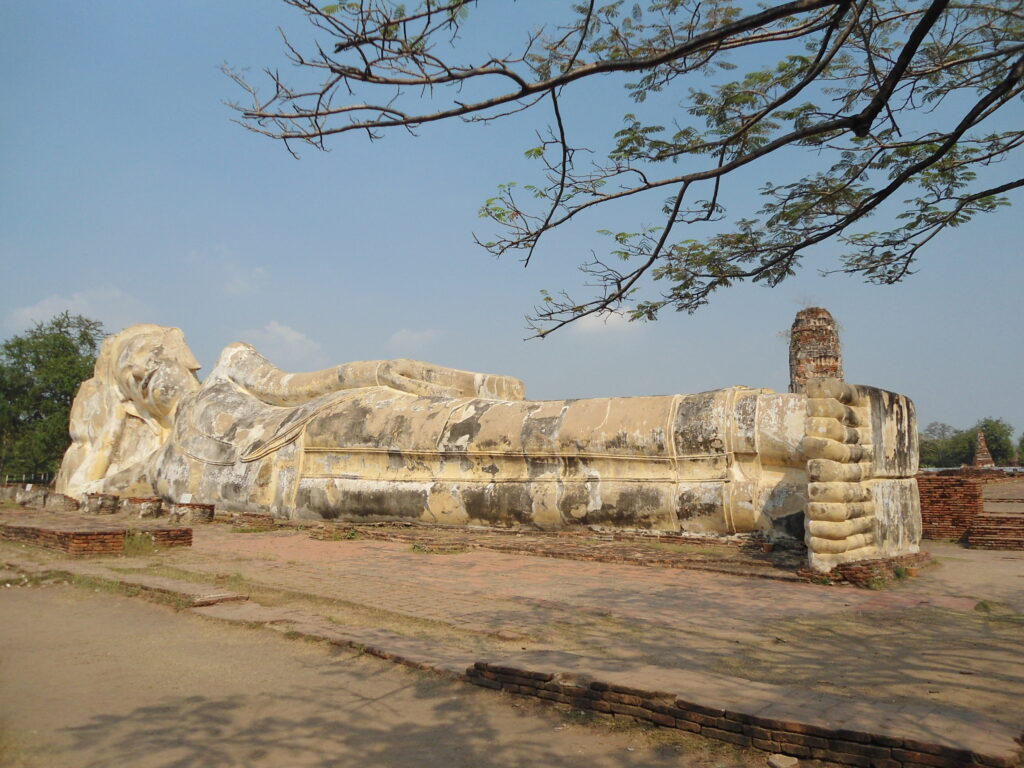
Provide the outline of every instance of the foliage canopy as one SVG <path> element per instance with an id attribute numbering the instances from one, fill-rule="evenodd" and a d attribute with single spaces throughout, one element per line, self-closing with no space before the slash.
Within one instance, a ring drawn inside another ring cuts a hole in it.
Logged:
<path id="1" fill-rule="evenodd" d="M 995 463 L 1001 466 L 1010 464 L 1014 458 L 1013 427 L 1003 419 L 988 417 L 978 421 L 973 427 L 965 430 L 958 430 L 947 424 L 939 422 L 931 422 L 920 435 L 920 458 L 922 466 L 951 468 L 973 463 L 978 431 L 983 432 Z M 1021 445 L 1024 446 L 1024 435 L 1021 435 Z"/>
<path id="2" fill-rule="evenodd" d="M 0 474 L 43 473 L 55 472 L 70 442 L 68 430 L 70 409 L 80 383 L 91 377 L 100 343 L 105 334 L 100 322 L 64 311 L 45 323 L 38 323 L 24 334 L 12 336 L 0 345 Z"/>
<path id="3" fill-rule="evenodd" d="M 990 168 L 1017 152 L 1024 141 L 1024 12 L 1020 0 L 796 0 L 767 7 L 725 0 L 578 1 L 569 12 L 551 3 L 550 22 L 527 32 L 515 54 L 478 53 L 507 43 L 474 38 L 472 0 L 425 0 L 414 6 L 379 0 L 318 5 L 307 0 L 284 0 L 312 22 L 320 39 L 305 50 L 284 41 L 305 82 L 294 86 L 269 69 L 273 89 L 265 97 L 236 71 L 227 70 L 252 98 L 239 108 L 246 127 L 292 145 L 302 141 L 323 149 L 327 137 L 356 130 L 374 138 L 443 120 L 489 121 L 539 108 L 549 123 L 527 155 L 539 164 L 539 181 L 525 186 L 503 184 L 480 211 L 501 233 L 480 243 L 493 254 L 519 253 L 528 264 L 546 234 L 589 212 L 632 199 L 647 199 L 658 226 L 610 232 L 608 253 L 581 264 L 595 292 L 582 298 L 548 294 L 529 320 L 539 336 L 589 314 L 627 310 L 633 319 L 653 319 L 663 307 L 693 312 L 717 290 L 748 279 L 774 286 L 793 274 L 804 258 L 825 243 L 844 252 L 833 269 L 889 284 L 912 274 L 919 252 L 943 232 L 1008 203 L 1006 194 L 1024 186 L 1012 167 Z M 601 79 L 602 93 L 619 87 L 634 104 L 615 125 L 604 126 L 608 143 L 598 154 L 578 145 L 563 107 L 585 82 Z M 732 204 L 754 173 L 759 180 L 760 208 L 744 212 Z M 776 180 L 780 166 L 792 175 Z"/>

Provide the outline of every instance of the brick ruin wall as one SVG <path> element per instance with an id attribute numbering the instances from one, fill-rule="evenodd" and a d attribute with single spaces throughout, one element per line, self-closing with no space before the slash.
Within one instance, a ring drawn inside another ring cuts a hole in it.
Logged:
<path id="1" fill-rule="evenodd" d="M 1024 502 L 1020 512 L 1001 513 L 984 511 L 984 485 L 1018 480 L 1019 476 L 992 469 L 965 468 L 964 470 L 920 474 L 917 478 L 921 504 L 923 539 L 957 541 L 975 549 L 1010 550 L 1024 550 Z"/>
<path id="2" fill-rule="evenodd" d="M 922 523 L 922 535 L 923 539 L 965 541 L 976 517 L 983 512 L 983 483 L 981 479 L 956 475 L 920 474 L 917 478 L 921 503 Z"/>
<path id="3" fill-rule="evenodd" d="M 932 560 L 928 552 L 920 552 L 883 559 L 858 561 L 836 565 L 831 571 L 823 574 L 809 569 L 801 569 L 796 573 L 805 580 L 816 583 L 841 584 L 849 584 L 862 588 L 876 588 L 913 574 L 918 569 L 928 564 Z"/>
<path id="4" fill-rule="evenodd" d="M 623 718 L 697 734 L 736 745 L 806 759 L 818 759 L 852 766 L 896 768 L 961 768 L 977 765 L 975 753 L 941 745 L 840 728 L 830 728 L 701 705 L 665 692 L 647 690 L 480 661 L 466 671 L 466 680 L 479 686 L 566 704 L 601 717 Z"/>
<path id="5" fill-rule="evenodd" d="M 128 528 L 80 529 L 65 525 L 30 524 L 21 522 L 0 522 L 0 540 L 4 540 L 59 551 L 72 556 L 114 556 L 124 554 Z M 133 535 L 148 537 L 157 547 L 192 546 L 192 529 L 187 527 L 164 527 L 133 530 Z"/>
<path id="6" fill-rule="evenodd" d="M 117 555 L 123 554 L 126 535 L 126 529 L 108 530 L 76 530 L 53 527 L 0 523 L 0 539 L 63 552 L 73 556 Z"/>

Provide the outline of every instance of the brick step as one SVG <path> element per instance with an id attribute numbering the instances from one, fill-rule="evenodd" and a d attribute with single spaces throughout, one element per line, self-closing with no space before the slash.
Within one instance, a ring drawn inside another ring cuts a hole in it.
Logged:
<path id="1" fill-rule="evenodd" d="M 968 547 L 975 549 L 1022 550 L 1024 550 L 1024 535 L 1000 533 L 980 534 L 972 532 L 968 541 Z"/>
<path id="2" fill-rule="evenodd" d="M 1020 530 L 994 529 L 980 529 L 974 528 L 968 534 L 970 539 L 991 537 L 1002 538 L 1020 538 L 1024 537 L 1024 531 Z"/>
<path id="3" fill-rule="evenodd" d="M 971 527 L 972 530 L 1013 530 L 1024 531 L 1024 521 L 996 521 L 976 520 Z"/>
<path id="4" fill-rule="evenodd" d="M 977 516 L 972 523 L 973 526 L 1003 526 L 1024 529 L 1024 516 L 1009 515 L 1001 516 L 990 515 L 986 514 Z"/>
<path id="5" fill-rule="evenodd" d="M 1024 540 L 1018 540 L 1014 541 L 982 542 L 970 542 L 968 546 L 972 549 L 1010 551 L 1024 551 Z"/>

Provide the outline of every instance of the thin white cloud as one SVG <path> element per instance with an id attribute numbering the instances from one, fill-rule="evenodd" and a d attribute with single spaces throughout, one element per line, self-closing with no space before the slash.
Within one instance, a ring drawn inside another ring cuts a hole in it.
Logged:
<path id="1" fill-rule="evenodd" d="M 151 322 L 151 310 L 140 300 L 113 286 L 98 286 L 75 292 L 68 296 L 53 294 L 33 304 L 9 310 L 4 318 L 4 323 L 10 331 L 19 332 L 39 323 L 45 322 L 64 311 L 101 321 L 108 332 L 114 333 L 130 325 L 143 322 Z"/>
<path id="2" fill-rule="evenodd" d="M 235 250 L 223 245 L 219 245 L 199 250 L 193 250 L 188 253 L 188 259 L 195 265 L 201 268 L 205 274 L 219 275 L 223 292 L 228 295 L 248 295 L 258 293 L 261 289 L 266 277 L 266 271 L 263 267 L 246 263 Z"/>
<path id="3" fill-rule="evenodd" d="M 238 340 L 251 344 L 265 357 L 281 369 L 288 371 L 308 371 L 325 367 L 328 363 L 322 350 L 321 344 L 299 331 L 273 319 L 263 329 L 251 329 L 240 332 Z"/>
<path id="4" fill-rule="evenodd" d="M 422 329 L 418 330 L 400 329 L 390 336 L 386 343 L 392 354 L 403 356 L 415 356 L 427 350 L 441 338 L 441 332 L 435 329 Z"/>
<path id="5" fill-rule="evenodd" d="M 236 268 L 231 270 L 224 287 L 226 293 L 232 295 L 242 295 L 255 293 L 259 290 L 266 273 L 263 267 L 254 267 L 246 269 Z"/>
<path id="6" fill-rule="evenodd" d="M 570 327 L 574 332 L 580 334 L 621 333 L 639 330 L 641 324 L 637 322 L 632 322 L 623 314 L 616 313 L 605 315 L 589 315 L 572 323 Z"/>

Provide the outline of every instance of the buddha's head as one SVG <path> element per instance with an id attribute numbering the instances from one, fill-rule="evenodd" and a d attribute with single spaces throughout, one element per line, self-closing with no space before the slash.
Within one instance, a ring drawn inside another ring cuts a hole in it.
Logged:
<path id="1" fill-rule="evenodd" d="M 187 346 L 180 329 L 140 323 L 104 340 L 97 358 L 93 377 L 81 385 L 72 408 L 69 429 L 72 439 L 57 478 L 58 491 L 76 496 L 99 490 L 114 492 L 136 490 L 136 476 L 141 477 L 145 462 L 168 438 L 179 403 L 201 386 L 195 372 L 201 367 Z"/>
<path id="2" fill-rule="evenodd" d="M 104 341 L 96 366 L 96 377 L 116 391 L 122 403 L 132 412 L 153 426 L 169 429 L 178 405 L 185 396 L 197 390 L 200 385 L 196 372 L 201 367 L 188 347 L 180 329 L 147 324 L 133 325 Z"/>

